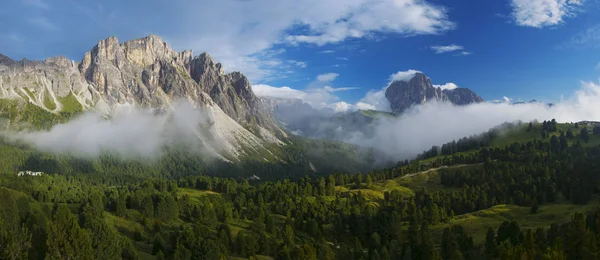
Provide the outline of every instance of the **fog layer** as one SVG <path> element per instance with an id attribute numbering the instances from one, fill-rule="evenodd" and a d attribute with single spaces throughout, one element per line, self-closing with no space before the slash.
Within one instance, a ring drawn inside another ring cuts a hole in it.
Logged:
<path id="1" fill-rule="evenodd" d="M 87 112 L 65 124 L 54 125 L 49 131 L 8 133 L 3 133 L 10 139 L 23 141 L 32 144 L 40 150 L 52 152 L 70 153 L 77 156 L 97 156 L 104 152 L 109 152 L 128 157 L 155 157 L 161 154 L 165 146 L 177 143 L 199 148 L 201 147 L 199 128 L 209 123 L 210 119 L 208 115 L 202 111 L 195 109 L 187 102 L 178 102 L 171 110 L 160 112 L 148 109 L 139 109 L 129 105 L 120 106 L 116 107 L 114 112 L 109 118 L 96 112 Z M 204 146 L 201 151 L 210 152 L 208 148 Z"/>
<path id="2" fill-rule="evenodd" d="M 451 104 L 431 102 L 424 105 L 414 107 L 404 114 L 396 118 L 378 120 L 375 124 L 374 135 L 370 137 L 366 137 L 358 133 L 353 137 L 345 140 L 347 142 L 377 148 L 398 159 L 411 158 L 434 145 L 438 145 L 467 136 L 484 132 L 505 122 L 513 122 L 519 120 L 526 122 L 536 120 L 540 121 L 555 119 L 559 122 L 600 121 L 600 86 L 591 82 L 584 82 L 581 89 L 577 91 L 572 99 L 561 102 L 552 106 L 540 103 L 528 103 L 515 105 L 506 103 L 497 104 L 491 103 L 483 103 L 466 106 L 455 106 Z"/>

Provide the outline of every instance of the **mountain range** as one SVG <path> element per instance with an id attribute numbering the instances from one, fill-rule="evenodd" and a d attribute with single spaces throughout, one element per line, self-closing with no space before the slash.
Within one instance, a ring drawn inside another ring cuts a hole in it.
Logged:
<path id="1" fill-rule="evenodd" d="M 287 129 L 293 133 L 311 138 L 345 141 L 359 139 L 365 137 L 371 137 L 374 133 L 373 124 L 377 123 L 382 119 L 394 118 L 404 113 L 407 109 L 433 101 L 440 102 L 449 102 L 453 104 L 462 106 L 471 104 L 485 102 L 482 98 L 469 89 L 465 88 L 444 89 L 434 86 L 431 81 L 425 74 L 418 72 L 408 79 L 391 81 L 385 92 L 385 96 L 390 105 L 390 112 L 371 110 L 360 110 L 342 113 L 336 113 L 332 110 L 323 109 L 318 110 L 299 99 L 291 99 L 260 97 L 279 122 Z"/>
<path id="2" fill-rule="evenodd" d="M 191 50 L 176 52 L 157 35 L 150 36 L 120 43 L 116 37 L 110 37 L 99 42 L 84 54 L 81 61 L 73 61 L 63 57 L 52 57 L 41 61 L 23 60 L 17 61 L 0 54 L 0 101 L 12 101 L 11 106 L 0 105 L 0 114 L 9 118 L 8 125 L 27 122 L 26 107 L 31 106 L 46 113 L 58 115 L 83 111 L 96 111 L 109 117 L 121 107 L 133 107 L 137 109 L 150 109 L 160 113 L 173 112 L 182 100 L 205 112 L 209 120 L 193 127 L 194 133 L 208 151 L 222 160 L 230 162 L 252 157 L 267 161 L 284 161 L 280 153 L 288 144 L 297 145 L 300 139 L 294 138 L 295 144 L 291 141 L 289 133 L 316 139 L 344 141 L 373 135 L 373 124 L 384 118 L 393 118 L 410 108 L 433 100 L 461 105 L 484 102 L 479 96 L 466 88 L 442 89 L 433 85 L 428 77 L 419 72 L 409 79 L 392 82 L 384 93 L 390 104 L 390 112 L 361 110 L 345 113 L 336 113 L 332 110 L 318 110 L 300 100 L 257 97 L 246 77 L 239 72 L 225 73 L 222 65 L 205 52 L 194 57 Z"/>
<path id="3" fill-rule="evenodd" d="M 258 151 L 265 150 L 267 145 L 272 144 L 282 145 L 287 134 L 264 108 L 258 97 L 254 94 L 247 78 L 239 72 L 225 74 L 221 64 L 216 62 L 206 52 L 194 57 L 191 51 L 175 52 L 159 36 L 151 35 L 140 39 L 119 43 L 118 38 L 112 37 L 99 41 L 83 58 L 80 62 L 71 61 L 64 57 L 52 57 L 40 62 L 27 60 L 15 61 L 4 55 L 0 55 L 0 99 L 21 101 L 21 103 L 32 104 L 42 109 L 55 114 L 74 109 L 93 110 L 109 115 L 119 106 L 133 105 L 143 109 L 149 108 L 165 112 L 172 110 L 175 103 L 183 100 L 207 112 L 211 123 L 199 128 L 197 135 L 211 151 L 228 159 L 245 157 L 248 150 Z"/>

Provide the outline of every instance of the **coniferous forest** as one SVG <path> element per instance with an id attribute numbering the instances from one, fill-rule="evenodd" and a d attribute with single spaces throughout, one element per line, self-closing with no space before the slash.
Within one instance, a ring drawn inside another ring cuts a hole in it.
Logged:
<path id="1" fill-rule="evenodd" d="M 416 160 L 399 162 L 395 167 L 359 173 L 303 174 L 281 174 L 286 178 L 277 178 L 271 169 L 257 165 L 243 175 L 228 175 L 198 167 L 177 155 L 167 155 L 157 164 L 124 160 L 110 156 L 89 160 L 34 151 L 26 146 L 5 142 L 1 144 L 0 207 L 0 259 L 486 259 L 598 259 L 600 255 L 600 208 L 596 207 L 600 190 L 600 129 L 572 124 L 558 124 L 553 120 L 528 124 L 508 124 L 485 133 L 451 142 L 424 152 Z M 41 171 L 41 176 L 16 175 L 21 170 Z M 273 177 L 266 180 L 246 177 L 252 175 Z"/>

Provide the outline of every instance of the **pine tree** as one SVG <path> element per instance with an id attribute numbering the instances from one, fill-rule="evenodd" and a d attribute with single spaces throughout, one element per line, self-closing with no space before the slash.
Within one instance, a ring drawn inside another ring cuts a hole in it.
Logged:
<path id="1" fill-rule="evenodd" d="M 116 207 L 115 214 L 118 216 L 124 217 L 126 214 L 127 213 L 126 200 L 125 196 L 122 195 L 118 197 L 115 207 Z"/>
<path id="2" fill-rule="evenodd" d="M 585 141 L 587 143 L 589 140 L 589 134 L 587 128 L 585 128 L 585 127 L 581 129 L 580 134 L 579 136 L 581 140 Z"/>
<path id="3" fill-rule="evenodd" d="M 573 131 L 570 129 L 568 129 L 566 135 L 567 138 L 569 139 L 573 139 L 574 137 Z"/>
<path id="4" fill-rule="evenodd" d="M 539 209 L 539 205 L 538 204 L 537 199 L 534 199 L 533 204 L 530 209 L 530 211 L 532 214 L 536 214 L 537 213 Z"/>
<path id="5" fill-rule="evenodd" d="M 487 233 L 486 234 L 485 251 L 488 256 L 495 256 L 497 252 L 497 247 L 495 239 L 495 235 L 494 231 L 492 227 L 488 227 Z"/>
<path id="6" fill-rule="evenodd" d="M 91 240 L 88 232 L 81 228 L 67 206 L 62 203 L 55 208 L 49 228 L 47 240 L 47 246 L 46 259 L 94 259 Z"/>
<path id="7" fill-rule="evenodd" d="M 28 229 L 20 223 L 20 218 L 17 203 L 6 190 L 0 188 L 0 259 L 27 259 L 28 255 L 28 250 L 31 246 L 31 235 Z"/>
<path id="8" fill-rule="evenodd" d="M 159 234 L 157 234 L 154 240 L 153 244 L 152 253 L 156 255 L 159 252 L 164 252 L 165 250 L 165 243 L 161 235 Z"/>

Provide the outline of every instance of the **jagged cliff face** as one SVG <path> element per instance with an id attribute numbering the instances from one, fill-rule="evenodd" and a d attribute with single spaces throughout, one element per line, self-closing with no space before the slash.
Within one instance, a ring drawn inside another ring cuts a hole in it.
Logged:
<path id="1" fill-rule="evenodd" d="M 442 90 L 441 88 L 433 86 L 430 79 L 422 73 L 416 73 L 414 77 L 407 81 L 395 81 L 390 84 L 386 91 L 385 95 L 390 103 L 392 111 L 398 114 L 402 113 L 411 106 L 423 104 L 430 101 L 449 102 L 458 105 L 465 105 L 483 102 L 483 99 L 470 90 L 465 88 L 458 88 L 450 90 Z"/>
<path id="2" fill-rule="evenodd" d="M 244 75 L 238 72 L 233 72 L 228 74 L 224 74 L 221 63 L 216 63 L 208 54 L 204 53 L 192 60 L 187 66 L 191 76 L 213 100 L 217 103 L 220 108 L 231 117 L 245 126 L 251 128 L 255 126 L 260 127 L 259 131 L 269 130 L 279 136 L 285 136 L 285 132 L 281 131 L 266 108 L 258 97 L 253 93 L 250 82 Z"/>
<path id="3" fill-rule="evenodd" d="M 64 99 L 74 97 L 84 110 L 96 110 L 109 115 L 116 106 L 127 104 L 145 108 L 164 110 L 171 109 L 174 102 L 185 100 L 190 102 L 195 108 L 207 109 L 214 123 L 206 132 L 210 134 L 210 142 L 217 146 L 224 147 L 229 156 L 238 157 L 243 155 L 240 150 L 259 150 L 264 143 L 271 142 L 281 143 L 278 139 L 285 138 L 285 134 L 275 122 L 252 91 L 250 84 L 246 77 L 237 72 L 224 74 L 221 64 L 217 63 L 206 53 L 193 58 L 191 51 L 175 52 L 158 36 L 151 35 L 143 38 L 121 43 L 114 36 L 101 41 L 85 54 L 81 62 L 77 63 L 62 57 L 49 58 L 44 61 L 15 61 L 0 54 L 0 98 L 27 101 L 53 113 L 57 113 L 64 110 Z M 246 149 L 249 145 L 253 149 Z"/>
<path id="4" fill-rule="evenodd" d="M 460 105 L 468 105 L 474 103 L 480 103 L 485 101 L 479 96 L 475 93 L 469 89 L 465 88 L 455 88 L 457 89 L 448 90 L 444 90 L 443 92 L 453 104 Z"/>

